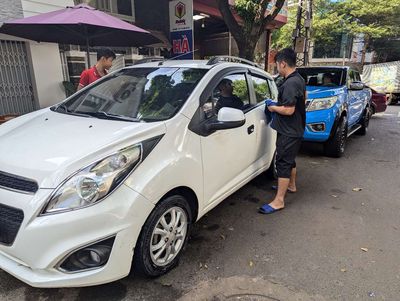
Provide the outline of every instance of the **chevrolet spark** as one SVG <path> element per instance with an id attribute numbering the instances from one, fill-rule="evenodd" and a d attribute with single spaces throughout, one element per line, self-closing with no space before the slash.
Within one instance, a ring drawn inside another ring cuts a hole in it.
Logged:
<path id="1" fill-rule="evenodd" d="M 207 61 L 165 61 L 141 64 L 116 71 L 73 95 L 60 104 L 19 117 L 0 126 L 0 268 L 34 287 L 69 287 L 94 285 L 113 281 L 127 276 L 131 269 L 148 276 L 157 276 L 167 272 L 176 266 L 189 236 L 190 226 L 223 200 L 255 177 L 273 166 L 276 134 L 266 122 L 264 98 L 277 99 L 277 89 L 270 75 L 253 65 L 214 59 Z M 217 109 L 220 98 L 220 84 L 223 80 L 232 87 L 231 92 L 243 103 L 240 108 L 224 107 Z"/>

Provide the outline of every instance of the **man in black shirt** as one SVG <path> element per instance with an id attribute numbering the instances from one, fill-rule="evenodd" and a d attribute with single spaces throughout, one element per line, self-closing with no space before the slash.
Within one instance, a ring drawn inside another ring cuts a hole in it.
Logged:
<path id="1" fill-rule="evenodd" d="M 218 100 L 215 105 L 217 113 L 222 107 L 229 107 L 239 109 L 243 109 L 244 104 L 240 98 L 234 95 L 233 94 L 233 90 L 232 81 L 228 79 L 222 79 L 218 86 L 218 88 L 220 92 L 220 96 Z"/>
<path id="2" fill-rule="evenodd" d="M 300 148 L 302 139 L 304 132 L 306 119 L 305 106 L 305 84 L 304 80 L 296 70 L 296 54 L 292 49 L 286 48 L 277 53 L 275 58 L 279 74 L 286 79 L 279 88 L 278 100 L 278 104 L 268 106 L 269 111 L 274 112 L 274 117 L 272 121 L 271 127 L 277 131 L 277 135 L 276 150 L 277 154 L 276 159 L 276 165 L 278 177 L 278 182 L 277 193 L 274 199 L 271 203 L 263 205 L 260 209 L 260 213 L 269 214 L 284 208 L 284 200 L 286 192 L 296 192 L 296 165 L 295 158 Z"/>

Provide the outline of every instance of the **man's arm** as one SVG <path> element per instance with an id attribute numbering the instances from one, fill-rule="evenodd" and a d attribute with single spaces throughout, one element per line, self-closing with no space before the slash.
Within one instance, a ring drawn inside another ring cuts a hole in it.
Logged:
<path id="1" fill-rule="evenodd" d="M 294 114 L 295 110 L 295 106 L 269 106 L 268 108 L 270 112 L 275 112 L 281 115 L 284 115 L 289 116 Z"/>
<path id="2" fill-rule="evenodd" d="M 83 88 L 89 84 L 89 76 L 87 71 L 85 71 L 87 70 L 83 71 L 80 77 L 79 85 L 78 86 L 77 91 L 81 90 Z"/>

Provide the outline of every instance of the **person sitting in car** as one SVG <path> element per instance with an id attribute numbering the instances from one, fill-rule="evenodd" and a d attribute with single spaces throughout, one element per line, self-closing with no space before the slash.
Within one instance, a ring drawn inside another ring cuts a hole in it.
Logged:
<path id="1" fill-rule="evenodd" d="M 338 85 L 334 82 L 335 80 L 334 76 L 330 73 L 325 73 L 323 76 L 323 84 L 321 85 L 326 86 L 336 86 Z"/>
<path id="2" fill-rule="evenodd" d="M 217 87 L 220 92 L 220 95 L 217 102 L 216 103 L 215 108 L 217 113 L 222 107 L 227 107 L 234 108 L 242 110 L 244 106 L 243 102 L 240 98 L 233 94 L 233 90 L 232 81 L 228 79 L 223 79 L 221 81 Z"/>

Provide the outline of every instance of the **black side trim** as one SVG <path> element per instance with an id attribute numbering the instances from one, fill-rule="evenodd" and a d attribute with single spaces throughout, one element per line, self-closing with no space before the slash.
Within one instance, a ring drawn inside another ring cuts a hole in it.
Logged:
<path id="1" fill-rule="evenodd" d="M 22 210 L 17 208 L 11 207 L 0 203 L 0 244 L 8 246 L 12 245 L 16 237 L 24 218 L 24 214 Z"/>
<path id="2" fill-rule="evenodd" d="M 143 153 L 142 160 L 144 160 L 150 153 L 163 137 L 165 135 L 163 134 L 149 139 L 142 142 L 143 149 Z"/>
<path id="3" fill-rule="evenodd" d="M 343 112 L 346 112 L 346 106 L 343 104 L 340 109 L 339 111 L 338 109 L 337 115 L 336 115 L 334 123 L 331 129 L 330 135 L 328 139 L 330 140 L 335 135 L 337 126 L 338 126 L 340 120 Z"/>
<path id="4" fill-rule="evenodd" d="M 205 125 L 206 130 L 208 130 L 208 132 L 219 130 L 222 130 L 236 128 L 243 126 L 245 124 L 245 120 L 243 120 L 241 121 L 222 122 L 209 123 Z"/>
<path id="5" fill-rule="evenodd" d="M 33 180 L 29 179 L 19 176 L 0 171 L 0 187 L 7 189 L 23 192 L 28 193 L 36 193 L 39 188 L 37 183 Z"/>

